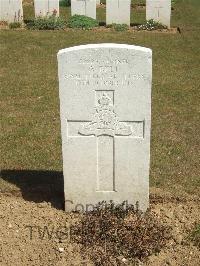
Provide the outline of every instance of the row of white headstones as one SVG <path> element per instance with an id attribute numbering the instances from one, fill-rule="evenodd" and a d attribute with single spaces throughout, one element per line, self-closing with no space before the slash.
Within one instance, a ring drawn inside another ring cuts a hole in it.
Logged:
<path id="1" fill-rule="evenodd" d="M 126 24 L 130 25 L 131 0 L 106 0 L 106 24 L 111 24 L 115 23 L 120 24 Z M 165 25 L 170 27 L 171 9 L 171 0 L 146 0 L 146 20 L 152 19 Z M 21 21 L 23 20 L 23 13 L 22 0 L 0 0 L 0 21 L 6 21 L 10 22 Z M 77 14 L 80 15 L 84 15 L 96 19 L 96 5 L 98 5 L 100 1 L 98 0 L 71 0 L 71 14 L 73 15 Z M 54 14 L 54 15 L 59 16 L 59 0 L 34 0 L 35 16 L 46 16 Z"/>

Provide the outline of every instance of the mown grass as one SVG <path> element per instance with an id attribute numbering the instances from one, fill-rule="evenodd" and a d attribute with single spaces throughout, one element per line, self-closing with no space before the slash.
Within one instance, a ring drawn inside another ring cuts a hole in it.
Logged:
<path id="1" fill-rule="evenodd" d="M 153 51 L 153 76 L 152 99 L 152 130 L 151 153 L 151 185 L 167 189 L 176 192 L 184 191 L 195 194 L 199 193 L 200 180 L 199 175 L 199 88 L 199 71 L 200 53 L 199 48 L 200 36 L 199 31 L 200 23 L 198 13 L 200 9 L 200 2 L 196 0 L 183 0 L 176 3 L 172 16 L 172 26 L 180 26 L 181 34 L 138 32 L 95 32 L 76 30 L 68 31 L 46 31 L 0 30 L 0 44 L 1 58 L 0 63 L 1 69 L 0 73 L 1 85 L 1 123 L 2 127 L 1 136 L 1 169 L 26 169 L 37 170 L 41 169 L 61 171 L 62 167 L 59 109 L 57 67 L 56 54 L 60 49 L 76 45 L 91 43 L 103 43 L 107 42 L 132 44 L 150 47 Z M 25 18 L 31 17 L 31 9 L 26 5 Z M 1 182 L 2 186 L 6 186 L 6 182 Z M 144 10 L 141 14 L 140 19 L 144 16 Z"/>

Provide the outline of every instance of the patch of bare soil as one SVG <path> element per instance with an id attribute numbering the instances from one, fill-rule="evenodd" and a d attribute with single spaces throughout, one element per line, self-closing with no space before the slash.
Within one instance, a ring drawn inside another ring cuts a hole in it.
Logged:
<path id="1" fill-rule="evenodd" d="M 0 193 L 0 265 L 4 266 L 15 265 L 35 265 L 47 266 L 50 265 L 58 266 L 65 265 L 94 265 L 94 262 L 90 261 L 88 256 L 83 256 L 83 250 L 81 245 L 74 242 L 70 239 L 70 228 L 78 221 L 82 218 L 82 214 L 69 214 L 52 206 L 50 202 L 46 202 L 38 203 L 26 200 L 20 195 L 15 195 L 7 193 Z M 156 189 L 151 192 L 151 210 L 163 224 L 171 227 L 171 236 L 167 241 L 166 246 L 157 254 L 151 255 L 144 261 L 137 261 L 136 264 L 130 264 L 126 258 L 119 258 L 118 265 L 168 266 L 166 265 L 177 266 L 194 266 L 199 265 L 200 257 L 200 250 L 191 242 L 186 238 L 193 228 L 195 223 L 199 223 L 200 219 L 200 203 L 198 198 L 185 195 L 181 198 L 175 197 L 168 193 L 167 194 L 160 190 Z"/>

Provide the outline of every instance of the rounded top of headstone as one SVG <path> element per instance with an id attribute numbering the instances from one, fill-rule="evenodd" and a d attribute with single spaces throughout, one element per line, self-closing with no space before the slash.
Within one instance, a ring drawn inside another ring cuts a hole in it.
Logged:
<path id="1" fill-rule="evenodd" d="M 76 46 L 71 47 L 59 50 L 58 54 L 58 57 L 65 53 L 71 52 L 79 50 L 90 49 L 108 48 L 117 49 L 127 49 L 132 50 L 139 51 L 150 54 L 150 55 L 152 54 L 152 50 L 149 48 L 139 46 L 123 44 L 109 43 L 102 43 L 100 44 L 91 44 Z"/>

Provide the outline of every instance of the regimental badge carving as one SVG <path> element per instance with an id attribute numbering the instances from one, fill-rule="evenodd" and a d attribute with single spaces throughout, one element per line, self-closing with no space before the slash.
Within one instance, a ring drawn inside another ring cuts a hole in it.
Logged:
<path id="1" fill-rule="evenodd" d="M 99 98 L 97 107 L 96 105 L 95 108 L 95 112 L 92 120 L 93 121 L 82 124 L 81 125 L 79 129 L 79 134 L 84 135 L 93 135 L 98 136 L 102 135 L 115 136 L 115 135 L 128 136 L 132 134 L 132 130 L 131 126 L 124 122 L 119 122 L 119 119 L 117 115 L 114 110 L 114 107 L 111 100 L 106 93 L 102 93 L 104 94 Z"/>

